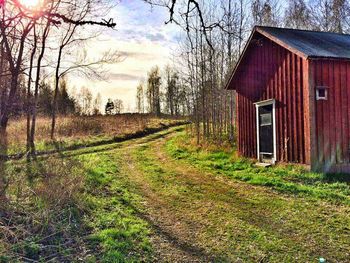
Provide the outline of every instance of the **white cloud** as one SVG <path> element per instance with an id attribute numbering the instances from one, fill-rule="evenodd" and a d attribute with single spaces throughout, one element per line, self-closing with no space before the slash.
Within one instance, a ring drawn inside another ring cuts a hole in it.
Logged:
<path id="1" fill-rule="evenodd" d="M 157 65 L 162 67 L 171 62 L 171 55 L 176 46 L 180 33 L 180 29 L 174 25 L 165 25 L 168 14 L 166 9 L 157 8 L 153 9 L 141 0 L 123 0 L 112 12 L 112 16 L 117 23 L 117 29 L 109 31 L 97 39 L 88 44 L 87 51 L 92 57 L 96 57 L 107 50 L 117 50 L 125 59 L 118 63 L 106 66 L 110 73 L 110 78 L 106 81 L 90 81 L 76 77 L 71 79 L 74 86 L 79 89 L 82 85 L 88 87 L 95 95 L 100 92 L 104 104 L 108 98 L 117 99 L 122 99 L 125 104 L 135 108 L 136 87 L 139 81 L 147 78 L 147 73 L 153 66 Z"/>

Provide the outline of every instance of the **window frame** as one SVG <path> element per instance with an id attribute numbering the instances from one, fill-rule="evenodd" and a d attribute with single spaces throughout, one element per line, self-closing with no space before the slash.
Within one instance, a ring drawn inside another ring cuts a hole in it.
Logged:
<path id="1" fill-rule="evenodd" d="M 324 101 L 328 100 L 328 91 L 329 87 L 325 86 L 316 86 L 316 100 L 319 101 Z M 325 96 L 320 96 L 320 92 L 321 90 L 325 92 L 324 93 Z"/>

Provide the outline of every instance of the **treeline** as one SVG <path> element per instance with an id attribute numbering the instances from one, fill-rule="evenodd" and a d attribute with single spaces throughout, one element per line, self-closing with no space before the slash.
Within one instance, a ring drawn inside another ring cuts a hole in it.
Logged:
<path id="1" fill-rule="evenodd" d="M 105 114 L 108 115 L 115 115 L 123 113 L 124 109 L 124 102 L 122 100 L 118 99 L 113 100 L 110 98 L 109 98 L 105 106 Z"/>
<path id="2" fill-rule="evenodd" d="M 77 113 L 79 107 L 76 100 L 68 93 L 66 80 L 62 80 L 60 83 L 60 87 L 57 95 L 58 105 L 58 114 L 65 115 L 73 114 Z M 45 82 L 40 82 L 40 90 L 38 94 L 37 103 L 37 112 L 41 115 L 50 116 L 52 112 L 53 89 L 52 89 L 51 85 Z M 19 91 L 16 97 L 16 102 L 13 106 L 12 115 L 18 117 L 25 116 L 27 111 L 26 88 L 24 85 L 20 85 Z"/>
<path id="3" fill-rule="evenodd" d="M 57 115 L 65 116 L 70 115 L 99 115 L 103 113 L 101 111 L 102 101 L 100 93 L 97 93 L 95 98 L 89 88 L 85 87 L 80 88 L 80 90 L 76 91 L 74 90 L 69 92 L 68 82 L 64 77 L 60 81 L 56 97 L 57 103 Z M 37 103 L 36 107 L 38 115 L 48 117 L 52 115 L 53 109 L 53 105 L 52 101 L 54 100 L 55 92 L 52 84 L 46 80 L 41 82 L 37 97 Z M 21 82 L 16 98 L 16 102 L 13 106 L 12 112 L 12 116 L 17 117 L 22 117 L 26 115 L 28 107 L 27 100 L 26 87 Z"/>
<path id="4" fill-rule="evenodd" d="M 176 76 L 176 82 L 181 84 L 181 90 L 180 103 L 186 114 L 192 117 L 193 131 L 197 138 L 197 142 L 212 140 L 219 142 L 227 141 L 234 142 L 235 138 L 235 97 L 234 92 L 224 90 L 228 77 L 238 60 L 251 31 L 255 25 L 284 27 L 342 33 L 348 33 L 350 29 L 350 4 L 348 0 L 316 0 L 312 1 L 296 0 L 283 1 L 269 0 L 208 0 L 199 2 L 200 9 L 187 10 L 185 6 L 181 13 L 191 12 L 190 14 L 183 17 L 174 15 L 174 20 L 183 25 L 185 32 L 183 39 L 179 46 L 179 52 L 175 54 Z M 148 80 L 147 85 L 148 110 L 154 111 L 150 102 L 159 106 L 158 101 L 153 102 L 150 91 L 152 86 Z M 168 109 L 171 103 L 166 100 L 166 94 L 163 98 Z M 168 79 L 163 77 L 163 81 Z"/>
<path id="5" fill-rule="evenodd" d="M 140 82 L 137 88 L 136 103 L 138 113 L 150 113 L 159 116 L 162 114 L 167 114 L 173 116 L 188 116 L 192 112 L 189 100 L 188 88 L 183 81 L 183 78 L 181 78 L 180 73 L 177 69 L 168 65 L 162 70 L 157 66 L 154 67 L 149 71 L 146 82 Z"/>

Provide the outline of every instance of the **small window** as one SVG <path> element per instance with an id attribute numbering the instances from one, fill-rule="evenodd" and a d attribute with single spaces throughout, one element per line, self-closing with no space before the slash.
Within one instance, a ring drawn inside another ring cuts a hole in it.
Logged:
<path id="1" fill-rule="evenodd" d="M 271 113 L 266 113 L 268 114 L 261 114 L 260 117 L 260 126 L 268 126 L 272 125 L 272 117 Z"/>
<path id="2" fill-rule="evenodd" d="M 320 87 L 316 87 L 316 100 L 327 100 L 328 98 L 328 87 L 322 87 L 318 86 Z"/>

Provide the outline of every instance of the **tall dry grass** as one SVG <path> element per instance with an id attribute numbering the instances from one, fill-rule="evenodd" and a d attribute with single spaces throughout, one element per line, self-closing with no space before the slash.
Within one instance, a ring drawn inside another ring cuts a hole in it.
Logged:
<path id="1" fill-rule="evenodd" d="M 56 136 L 56 140 L 60 141 L 80 139 L 96 136 L 103 136 L 107 137 L 112 136 L 116 136 L 131 133 L 144 130 L 146 128 L 156 128 L 163 124 L 167 125 L 176 120 L 173 119 L 165 118 L 157 118 L 151 115 L 139 114 L 121 114 L 123 115 L 107 116 L 73 116 L 59 117 L 57 121 Z M 9 124 L 8 131 L 8 139 L 9 147 L 13 152 L 22 150 L 26 143 L 26 118 L 19 118 L 14 120 Z M 37 119 L 36 140 L 38 142 L 46 142 L 50 141 L 50 137 L 51 119 L 47 117 L 40 117 Z"/>

